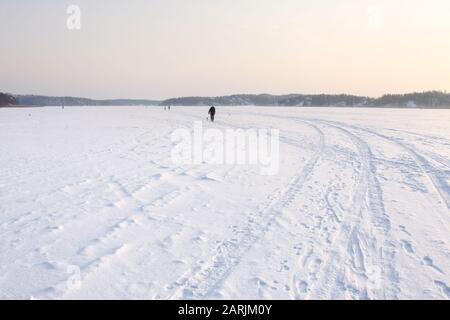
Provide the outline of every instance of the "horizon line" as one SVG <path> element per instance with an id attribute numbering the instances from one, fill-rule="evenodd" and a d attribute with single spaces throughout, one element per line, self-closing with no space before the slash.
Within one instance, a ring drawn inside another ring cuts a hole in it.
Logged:
<path id="1" fill-rule="evenodd" d="M 385 93 L 379 96 L 375 97 L 367 95 L 362 95 L 346 93 L 300 93 L 273 94 L 271 93 L 237 93 L 222 95 L 191 95 L 172 97 L 164 99 L 144 98 L 92 98 L 84 96 L 68 95 L 60 95 L 38 94 L 22 94 L 10 93 L 3 90 L 3 93 L 9 94 L 15 97 L 22 96 L 35 96 L 57 98 L 69 98 L 86 99 L 96 101 L 133 100 L 138 101 L 136 100 L 154 101 L 163 102 L 169 100 L 188 98 L 216 98 L 247 95 L 252 96 L 257 96 L 266 95 L 278 97 L 283 96 L 296 96 L 318 96 L 322 95 L 333 96 L 338 96 L 342 95 L 351 96 L 362 98 L 379 99 L 385 96 L 392 95 L 405 95 L 414 94 L 433 93 L 437 93 L 450 94 L 445 90 L 426 90 L 422 91 L 415 91 L 400 93 Z"/>

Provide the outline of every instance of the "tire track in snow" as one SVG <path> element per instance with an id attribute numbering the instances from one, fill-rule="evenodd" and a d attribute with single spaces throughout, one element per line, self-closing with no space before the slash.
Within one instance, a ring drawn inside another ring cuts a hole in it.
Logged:
<path id="1" fill-rule="evenodd" d="M 436 159 L 433 157 L 434 153 L 430 154 L 426 152 L 421 151 L 407 143 L 402 142 L 397 139 L 388 137 L 382 134 L 369 129 L 358 127 L 360 126 L 349 125 L 334 121 L 328 121 L 328 123 L 344 127 L 377 137 L 404 150 L 416 164 L 415 170 L 421 171 L 430 184 L 430 187 L 434 190 L 442 205 L 448 207 L 447 199 L 449 190 L 447 184 L 442 185 L 440 182 L 445 180 L 441 177 L 445 177 L 445 172 L 439 170 L 431 164 L 424 154 L 428 154 L 429 157 L 434 160 L 445 166 L 447 165 L 447 159 L 440 156 Z M 414 256 L 420 264 L 426 267 L 430 267 L 442 275 L 443 275 L 443 271 L 434 265 L 431 258 L 427 256 L 424 258 L 416 254 L 411 241 L 401 240 L 401 244 L 399 244 L 408 254 Z M 444 282 L 437 280 L 433 282 L 440 288 L 444 295 L 448 294 L 447 288 Z M 446 220 L 444 216 L 440 217 L 442 213 L 439 209 L 437 219 L 442 223 Z M 435 205 L 430 202 L 430 205 L 434 206 Z M 431 199 L 426 198 L 428 202 Z"/>
<path id="2" fill-rule="evenodd" d="M 242 258 L 267 231 L 275 219 L 285 207 L 292 203 L 296 193 L 302 188 L 303 184 L 309 177 L 320 158 L 325 145 L 323 132 L 316 126 L 312 124 L 306 124 L 316 132 L 319 138 L 318 146 L 313 156 L 300 171 L 283 190 L 280 190 L 274 195 L 269 196 L 269 202 L 260 210 L 249 217 L 247 225 L 241 230 L 236 237 L 223 241 L 217 248 L 216 254 L 197 272 L 188 271 L 176 282 L 178 286 L 175 291 L 169 294 L 168 299 L 198 299 L 205 298 L 212 295 L 214 291 L 228 276 L 239 263 Z"/>
<path id="3" fill-rule="evenodd" d="M 303 121 L 316 121 L 324 123 L 333 124 L 338 126 L 363 132 L 376 136 L 400 147 L 406 151 L 411 156 L 423 173 L 429 180 L 433 188 L 444 205 L 450 210 L 450 187 L 446 180 L 441 177 L 446 175 L 442 173 L 442 170 L 437 170 L 423 155 L 428 153 L 424 152 L 404 142 L 402 142 L 398 139 L 392 138 L 378 132 L 365 128 L 336 121 L 329 121 L 317 119 L 310 119 L 295 117 L 291 117 L 291 119 L 295 119 Z M 428 152 L 429 156 L 435 161 L 436 161 L 448 168 L 450 164 L 449 160 L 433 153 Z M 271 116 L 286 119 L 285 117 L 276 116 L 276 115 L 265 114 L 264 116 Z M 442 174 L 437 176 L 436 171 Z M 438 137 L 437 139 L 443 139 Z"/>
<path id="4" fill-rule="evenodd" d="M 327 121 L 315 120 L 320 123 L 335 128 L 348 136 L 357 148 L 361 160 L 360 177 L 353 198 L 353 205 L 356 213 L 354 221 L 342 221 L 346 228 L 350 230 L 347 251 L 351 260 L 351 265 L 354 273 L 359 274 L 360 281 L 363 291 L 359 293 L 361 298 L 386 298 L 396 298 L 399 292 L 398 281 L 398 275 L 395 266 L 395 247 L 390 235 L 390 222 L 384 208 L 382 191 L 377 178 L 376 179 L 372 152 L 367 142 L 346 129 Z M 370 274 L 373 268 L 381 268 L 381 275 L 385 283 L 374 286 L 371 281 L 381 281 L 381 279 L 374 279 Z M 338 274 L 336 274 L 336 283 L 339 283 Z M 329 269 L 333 264 L 328 264 Z M 325 272 L 326 278 L 329 272 Z M 377 234 L 372 233 L 378 230 Z M 367 222 L 372 220 L 372 224 Z"/>
<path id="5" fill-rule="evenodd" d="M 435 168 L 425 157 L 421 151 L 414 147 L 397 139 L 391 138 L 385 135 L 366 128 L 362 128 L 358 126 L 348 125 L 333 121 L 333 123 L 364 132 L 373 135 L 377 136 L 404 149 L 414 160 L 423 173 L 426 175 L 434 189 L 444 205 L 450 210 L 450 187 L 444 179 L 443 180 L 439 174 L 439 176 L 435 174 Z M 441 156 L 440 162 L 443 163 L 443 160 Z M 448 167 L 448 162 L 444 164 Z"/>
<path id="6" fill-rule="evenodd" d="M 337 248 L 347 248 L 347 254 L 350 261 L 343 270 L 338 268 L 346 257 L 341 257 L 340 252 L 333 251 L 327 253 L 326 263 L 319 259 L 320 263 L 312 266 L 314 270 L 310 270 L 309 274 L 314 278 L 310 279 L 311 285 L 307 282 L 294 276 L 293 281 L 294 293 L 297 299 L 306 296 L 314 298 L 320 296 L 330 297 L 335 290 L 337 286 L 345 286 L 345 291 L 349 291 L 353 298 L 396 298 L 399 291 L 398 286 L 398 277 L 395 267 L 395 247 L 391 241 L 386 241 L 390 228 L 389 220 L 384 210 L 382 191 L 376 178 L 372 153 L 368 144 L 360 138 L 344 128 L 319 120 L 292 117 L 288 118 L 275 115 L 257 114 L 262 116 L 279 118 L 285 120 L 291 120 L 316 126 L 319 123 L 325 126 L 333 128 L 341 132 L 350 139 L 357 149 L 362 167 L 359 170 L 359 179 L 353 197 L 352 205 L 355 213 L 349 222 L 350 215 L 346 215 L 341 223 L 339 216 L 333 215 L 333 219 L 340 225 L 340 230 L 334 233 L 334 238 L 331 242 L 339 243 Z M 383 277 L 390 283 L 382 288 L 373 284 L 378 280 L 371 274 L 376 267 L 381 268 Z M 320 235 L 324 232 L 322 227 L 313 228 L 314 233 L 308 236 L 315 241 L 329 241 L 329 238 L 322 240 Z M 350 272 L 353 276 L 353 283 L 345 282 L 345 276 Z M 380 231 L 372 235 L 373 226 Z M 319 248 L 330 246 L 329 242 L 323 245 Z M 302 280 L 300 287 L 297 286 L 298 280 Z M 366 225 L 371 219 L 373 225 Z M 328 203 L 327 195 L 324 202 Z"/>

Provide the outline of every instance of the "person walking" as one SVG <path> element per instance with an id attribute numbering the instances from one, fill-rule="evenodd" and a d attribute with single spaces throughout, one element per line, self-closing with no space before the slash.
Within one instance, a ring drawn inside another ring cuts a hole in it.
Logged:
<path id="1" fill-rule="evenodd" d="M 210 116 L 211 122 L 214 122 L 216 110 L 214 106 L 211 106 L 211 107 L 208 112 L 209 116 Z"/>

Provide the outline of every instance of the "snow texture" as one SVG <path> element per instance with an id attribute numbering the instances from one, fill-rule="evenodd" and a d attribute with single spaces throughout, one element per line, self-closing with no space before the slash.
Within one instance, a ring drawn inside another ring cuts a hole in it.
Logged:
<path id="1" fill-rule="evenodd" d="M 219 107 L 215 125 L 206 121 L 208 107 L 175 107 L 169 112 L 157 107 L 86 107 L 85 108 L 2 109 L 0 116 L 0 299 L 11 299 L 450 299 L 450 110 L 407 110 L 387 109 Z M 172 132 L 179 128 L 190 128 L 198 120 L 203 120 L 205 128 L 232 129 L 280 128 L 280 171 L 274 176 L 261 176 L 257 167 L 248 165 L 215 165 L 201 164 L 176 166 L 171 162 Z"/>

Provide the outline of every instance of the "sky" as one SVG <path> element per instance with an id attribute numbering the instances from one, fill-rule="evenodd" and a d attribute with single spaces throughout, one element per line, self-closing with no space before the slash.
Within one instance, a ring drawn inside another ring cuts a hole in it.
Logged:
<path id="1" fill-rule="evenodd" d="M 127 98 L 160 99 L 184 96 L 214 96 L 242 93 L 271 93 L 276 94 L 299 93 L 345 93 L 377 97 L 385 93 L 400 93 L 430 90 L 450 91 L 450 0 L 317 0 L 313 1 L 291 0 L 79 0 L 0 0 L 0 91 L 18 94 L 39 94 L 61 96 L 79 96 L 93 98 Z M 80 30 L 69 30 L 67 20 L 74 17 L 66 11 L 71 4 L 80 8 Z"/>

